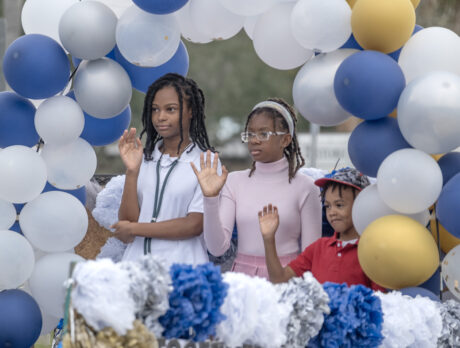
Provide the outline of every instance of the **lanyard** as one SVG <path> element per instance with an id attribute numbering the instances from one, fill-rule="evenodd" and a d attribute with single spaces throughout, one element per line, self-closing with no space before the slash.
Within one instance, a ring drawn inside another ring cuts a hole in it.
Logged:
<path id="1" fill-rule="evenodd" d="M 163 197 L 166 185 L 169 177 L 172 171 L 178 162 L 178 158 L 173 162 L 166 175 L 164 181 L 162 185 L 161 190 L 159 190 L 160 182 L 160 170 L 161 156 L 157 163 L 156 170 L 156 188 L 154 200 L 154 207 L 151 222 L 156 222 L 162 205 Z M 144 238 L 144 255 L 151 253 L 151 237 Z"/>

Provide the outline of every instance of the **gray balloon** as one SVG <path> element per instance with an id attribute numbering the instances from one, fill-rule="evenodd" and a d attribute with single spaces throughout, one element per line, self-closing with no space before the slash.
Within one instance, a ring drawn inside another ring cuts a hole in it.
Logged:
<path id="1" fill-rule="evenodd" d="M 132 93 L 132 88 L 130 78 L 124 69 L 116 62 L 107 58 L 102 58 L 97 60 L 83 61 L 80 65 L 74 79 L 74 91 L 77 102 L 86 113 L 94 117 L 104 119 L 113 117 L 121 113 L 128 105 L 131 99 Z"/>
<path id="2" fill-rule="evenodd" d="M 425 74 L 411 81 L 403 91 L 398 102 L 397 113 L 397 118 L 399 126 L 403 136 L 409 144 L 418 149 L 431 154 L 439 154 L 448 152 L 460 146 L 460 76 L 454 73 L 445 71 L 437 71 Z"/>
<path id="3" fill-rule="evenodd" d="M 334 78 L 337 70 L 342 61 L 359 50 L 351 49 L 340 49 L 332 52 L 318 55 L 306 63 L 299 71 L 296 76 L 293 86 L 293 98 L 295 106 L 304 118 L 313 123 L 324 126 L 331 126 L 339 124 L 345 121 L 351 115 L 341 107 L 336 98 L 334 90 Z"/>
<path id="4" fill-rule="evenodd" d="M 62 16 L 59 23 L 59 36 L 63 46 L 67 49 L 72 56 L 82 59 L 97 59 L 103 57 L 113 49 L 116 43 L 115 35 L 117 22 L 117 18 L 114 12 L 108 6 L 96 1 L 85 1 L 76 3 L 66 10 Z"/>

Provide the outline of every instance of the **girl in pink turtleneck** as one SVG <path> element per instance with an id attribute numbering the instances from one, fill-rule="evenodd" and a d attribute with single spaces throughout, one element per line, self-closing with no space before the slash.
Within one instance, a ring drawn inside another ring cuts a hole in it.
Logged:
<path id="1" fill-rule="evenodd" d="M 201 172 L 191 163 L 204 194 L 204 237 L 209 253 L 219 257 L 229 248 L 235 220 L 238 232 L 238 252 L 231 271 L 268 278 L 268 273 L 265 262 L 264 244 L 259 230 L 258 211 L 270 201 L 277 206 L 280 219 L 279 229 L 276 235 L 276 247 L 279 253 L 281 262 L 284 267 L 309 245 L 321 236 L 321 203 L 319 190 L 311 178 L 305 175 L 295 175 L 304 162 L 298 144 L 295 130 L 296 118 L 294 109 L 281 99 L 274 98 L 257 104 L 247 118 L 245 129 L 241 136 L 243 142 L 248 143 L 248 149 L 253 159 L 252 169 L 229 173 L 223 165 L 221 175 L 217 173 L 218 154 L 211 162 L 211 152 L 207 152 L 206 159 L 201 155 Z"/>

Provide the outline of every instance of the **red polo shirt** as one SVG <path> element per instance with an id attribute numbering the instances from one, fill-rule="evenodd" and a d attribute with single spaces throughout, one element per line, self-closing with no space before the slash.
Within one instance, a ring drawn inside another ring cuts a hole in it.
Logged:
<path id="1" fill-rule="evenodd" d="M 375 290 L 385 291 L 385 289 L 372 282 L 365 274 L 360 266 L 357 253 L 358 241 L 354 243 L 343 245 L 343 241 L 337 239 L 337 232 L 331 237 L 327 237 L 321 238 L 307 247 L 299 256 L 287 265 L 300 277 L 305 272 L 309 270 L 320 283 L 328 282 L 341 283 L 346 283 L 348 286 L 360 284 Z"/>

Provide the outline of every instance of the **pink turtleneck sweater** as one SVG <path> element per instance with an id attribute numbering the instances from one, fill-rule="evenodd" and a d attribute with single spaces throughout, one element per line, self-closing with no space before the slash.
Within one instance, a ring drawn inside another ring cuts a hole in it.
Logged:
<path id="1" fill-rule="evenodd" d="M 279 208 L 280 224 L 275 236 L 278 255 L 281 256 L 300 252 L 321 236 L 321 221 L 322 217 L 320 195 L 319 189 L 310 177 L 298 173 L 289 184 L 288 173 L 288 161 L 284 158 L 276 162 L 270 163 L 256 162 L 256 169 L 250 178 L 249 169 L 230 173 L 219 197 L 204 197 L 204 236 L 207 247 L 211 254 L 218 256 L 222 255 L 229 247 L 233 228 L 236 220 L 238 235 L 238 253 L 255 256 L 264 256 L 264 245 L 259 226 L 258 213 L 266 205 L 271 203 Z"/>

